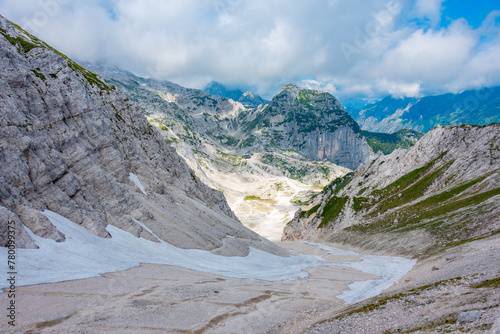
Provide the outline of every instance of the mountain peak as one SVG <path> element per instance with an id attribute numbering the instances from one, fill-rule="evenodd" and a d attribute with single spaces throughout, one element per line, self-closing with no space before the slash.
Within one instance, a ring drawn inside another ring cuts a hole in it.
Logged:
<path id="1" fill-rule="evenodd" d="M 255 96 L 255 94 L 251 91 L 247 91 L 241 96 L 244 97 L 250 97 L 254 98 Z"/>
<path id="2" fill-rule="evenodd" d="M 243 94 L 242 90 L 236 89 L 230 89 L 220 83 L 215 81 L 211 81 L 204 89 L 204 91 L 216 97 L 222 97 L 229 98 L 235 101 L 239 101 L 238 100 Z"/>
<path id="3" fill-rule="evenodd" d="M 299 90 L 300 88 L 296 85 L 295 84 L 290 82 L 291 83 L 288 83 L 283 86 L 282 91 L 289 90 L 296 91 L 294 90 Z"/>
<path id="4" fill-rule="evenodd" d="M 259 106 L 260 105 L 267 104 L 268 102 L 259 96 L 255 94 L 251 91 L 246 91 L 238 100 L 238 102 L 242 103 L 245 107 L 250 108 L 254 108 Z"/>

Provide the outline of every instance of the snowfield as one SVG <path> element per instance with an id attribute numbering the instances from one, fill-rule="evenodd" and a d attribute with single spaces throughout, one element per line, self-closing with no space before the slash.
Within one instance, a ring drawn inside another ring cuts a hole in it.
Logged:
<path id="1" fill-rule="evenodd" d="M 155 242 L 136 237 L 112 225 L 108 225 L 107 230 L 113 238 L 102 238 L 93 234 L 85 228 L 51 211 L 44 211 L 43 214 L 48 217 L 54 226 L 66 236 L 66 241 L 60 243 L 37 236 L 28 229 L 26 229 L 40 249 L 16 249 L 17 286 L 64 281 L 98 276 L 102 273 L 120 271 L 136 267 L 143 263 L 162 264 L 176 266 L 236 278 L 274 281 L 289 280 L 306 277 L 307 273 L 304 269 L 312 267 L 339 266 L 349 267 L 380 276 L 381 279 L 353 283 L 349 285 L 351 290 L 343 293 L 340 297 L 349 303 L 355 302 L 376 295 L 400 278 L 413 267 L 415 261 L 394 257 L 361 255 L 362 261 L 350 263 L 328 263 L 321 256 L 300 254 L 287 257 L 281 257 L 251 248 L 248 257 L 229 257 L 213 254 L 208 251 L 195 249 L 183 249 L 175 247 L 158 238 L 161 242 Z M 347 252 L 333 248 L 319 245 L 330 254 L 336 255 Z M 0 275 L 3 288 L 7 286 L 7 274 L 5 270 Z M 0 248 L 2 258 L 7 259 L 7 248 Z"/>

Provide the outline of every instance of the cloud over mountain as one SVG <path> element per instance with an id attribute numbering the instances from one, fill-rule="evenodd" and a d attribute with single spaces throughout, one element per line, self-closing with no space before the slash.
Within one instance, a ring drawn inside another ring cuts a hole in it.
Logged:
<path id="1" fill-rule="evenodd" d="M 442 24 L 448 1 L 435 0 L 401 1 L 376 0 L 372 1 L 355 0 L 351 1 L 326 0 L 313 2 L 276 0 L 215 0 L 211 1 L 107 0 L 74 1 L 62 0 L 30 0 L 12 1 L 0 0 L 0 13 L 29 30 L 72 57 L 85 61 L 101 62 L 125 68 L 140 75 L 166 79 L 185 85 L 200 88 L 212 80 L 227 83 L 245 82 L 254 86 L 253 90 L 267 98 L 278 91 L 284 82 L 294 81 L 326 88 L 339 95 L 357 95 L 380 96 L 388 93 L 397 96 L 410 96 L 459 90 L 500 83 L 500 66 L 496 60 L 500 51 L 500 11 L 488 10 L 489 14 L 479 26 L 475 27 L 463 18 L 457 17 L 446 18 L 449 24 Z M 470 3 L 470 9 L 482 6 Z"/>

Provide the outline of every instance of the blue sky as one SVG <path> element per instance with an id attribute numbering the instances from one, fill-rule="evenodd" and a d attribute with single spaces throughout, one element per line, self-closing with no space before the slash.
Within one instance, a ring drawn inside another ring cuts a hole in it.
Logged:
<path id="1" fill-rule="evenodd" d="M 212 80 L 243 89 L 250 89 L 268 98 L 279 91 L 286 82 L 294 82 L 301 86 L 328 91 L 341 98 L 364 97 L 372 99 L 384 96 L 424 96 L 500 84 L 500 0 L 469 1 L 447 0 L 159 0 L 0 0 L 0 13 L 76 60 L 103 63 L 129 70 L 138 75 L 169 80 L 188 87 L 201 88 Z"/>
<path id="2" fill-rule="evenodd" d="M 454 0 L 452 1 L 447 1 L 443 3 L 443 10 L 441 16 L 442 19 L 440 23 L 440 27 L 446 28 L 452 21 L 461 18 L 465 18 L 470 25 L 475 28 L 479 28 L 487 15 L 495 9 L 500 10 L 500 0 L 478 0 L 474 1 L 468 0 Z"/>

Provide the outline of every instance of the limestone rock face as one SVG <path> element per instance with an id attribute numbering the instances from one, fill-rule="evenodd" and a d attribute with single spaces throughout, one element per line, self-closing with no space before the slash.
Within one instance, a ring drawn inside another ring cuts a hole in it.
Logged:
<path id="1" fill-rule="evenodd" d="M 259 127 L 269 132 L 273 140 L 283 148 L 296 150 L 312 160 L 328 160 L 334 163 L 354 170 L 362 163 L 368 162 L 374 155 L 372 150 L 361 133 L 359 126 L 347 113 L 337 99 L 328 93 L 299 88 L 293 84 L 287 84 L 280 93 L 276 95 L 258 117 L 260 118 Z"/>
<path id="2" fill-rule="evenodd" d="M 0 208 L 1 216 L 0 245 L 6 245 L 6 218 L 18 223 L 17 247 L 35 247 L 22 225 L 41 237 L 62 241 L 66 238 L 39 212 L 51 210 L 85 227 L 98 236 L 109 237 L 106 226 L 112 224 L 137 236 L 155 240 L 135 219 L 144 223 L 157 235 L 173 245 L 185 248 L 200 248 L 232 255 L 244 255 L 249 249 L 240 245 L 257 247 L 267 251 L 279 253 L 279 249 L 246 228 L 238 221 L 228 206 L 222 193 L 209 188 L 198 179 L 184 161 L 128 99 L 111 85 L 5 19 L 0 17 Z M 224 241 L 229 234 L 242 242 L 232 246 Z M 138 188 L 138 182 L 144 187 L 144 193 Z M 133 181 L 131 175 L 136 175 L 139 181 Z"/>
<path id="3" fill-rule="evenodd" d="M 268 103 L 269 102 L 265 100 L 259 96 L 250 91 L 246 91 L 248 92 L 243 93 L 239 99 L 238 100 L 239 104 L 240 103 L 247 108 L 256 108 L 260 105 L 264 105 Z"/>
<path id="4" fill-rule="evenodd" d="M 283 233 L 283 240 L 306 240 L 340 242 L 374 250 L 383 250 L 404 255 L 419 256 L 461 242 L 497 233 L 500 228 L 500 169 L 500 124 L 493 124 L 485 126 L 473 126 L 469 125 L 436 128 L 425 135 L 412 147 L 406 150 L 398 149 L 389 155 L 383 156 L 366 165 L 362 165 L 354 172 L 332 182 L 309 206 L 302 208 L 288 224 Z"/>

